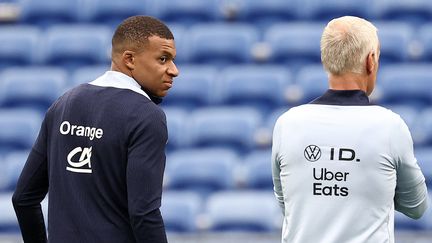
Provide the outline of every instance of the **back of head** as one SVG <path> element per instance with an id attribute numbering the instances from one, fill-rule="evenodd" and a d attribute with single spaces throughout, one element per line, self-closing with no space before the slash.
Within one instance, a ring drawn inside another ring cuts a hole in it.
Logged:
<path id="1" fill-rule="evenodd" d="M 377 28 L 369 22 L 359 17 L 345 16 L 331 20 L 325 28 L 321 38 L 321 60 L 326 71 L 332 74 L 337 75 L 350 72 L 360 74 L 364 73 L 365 68 L 364 66 L 366 57 L 371 51 L 378 52 L 379 40 L 378 42 Z"/>
<path id="2" fill-rule="evenodd" d="M 112 39 L 112 54 L 121 53 L 126 50 L 139 51 L 148 42 L 148 38 L 152 36 L 157 36 L 161 38 L 168 39 L 175 39 L 172 33 L 169 29 L 164 23 L 157 19 L 149 16 L 133 16 L 124 20 L 116 29 Z"/>

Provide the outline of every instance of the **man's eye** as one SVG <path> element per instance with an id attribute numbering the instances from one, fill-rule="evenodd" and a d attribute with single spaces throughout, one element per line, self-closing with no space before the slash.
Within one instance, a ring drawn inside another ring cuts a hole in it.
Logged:
<path id="1" fill-rule="evenodd" d="M 163 64 L 164 63 L 167 61 L 167 57 L 166 56 L 162 56 L 161 58 L 160 56 L 160 60 Z"/>

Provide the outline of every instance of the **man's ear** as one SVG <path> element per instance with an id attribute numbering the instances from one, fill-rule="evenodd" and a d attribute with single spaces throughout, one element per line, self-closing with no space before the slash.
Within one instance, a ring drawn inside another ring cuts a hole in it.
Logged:
<path id="1" fill-rule="evenodd" d="M 373 51 L 371 51 L 368 55 L 366 59 L 366 68 L 367 74 L 371 74 L 375 68 L 376 64 L 375 59 L 376 61 L 376 53 Z"/>
<path id="2" fill-rule="evenodd" d="M 128 50 L 127 50 L 122 53 L 122 59 L 124 63 L 128 69 L 133 70 L 135 69 L 135 61 L 134 56 L 135 58 L 135 52 Z"/>

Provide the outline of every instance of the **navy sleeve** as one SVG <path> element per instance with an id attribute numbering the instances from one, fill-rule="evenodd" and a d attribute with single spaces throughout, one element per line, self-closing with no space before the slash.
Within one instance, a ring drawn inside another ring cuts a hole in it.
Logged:
<path id="1" fill-rule="evenodd" d="M 138 123 L 130 136 L 128 149 L 127 180 L 128 204 L 131 223 L 137 242 L 142 242 L 163 243 L 167 242 L 164 225 L 160 211 L 163 175 L 165 167 L 165 147 L 167 139 L 167 132 L 165 116 L 162 111 L 158 110 Z"/>
<path id="2" fill-rule="evenodd" d="M 31 243 L 47 242 L 47 239 L 43 215 L 41 207 L 41 203 L 48 191 L 48 174 L 46 148 L 47 144 L 47 133 L 46 122 L 44 120 L 38 137 L 30 153 L 26 163 L 20 176 L 12 200 L 13 204 L 19 224 L 24 242 L 33 242 Z"/>

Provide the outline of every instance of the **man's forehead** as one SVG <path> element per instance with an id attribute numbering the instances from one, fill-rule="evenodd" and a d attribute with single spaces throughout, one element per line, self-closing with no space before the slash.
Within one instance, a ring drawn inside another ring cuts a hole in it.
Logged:
<path id="1" fill-rule="evenodd" d="M 166 51 L 175 51 L 175 43 L 174 39 L 168 39 L 162 38 L 158 36 L 152 36 L 148 38 L 148 43 L 151 48 L 154 48 Z"/>

